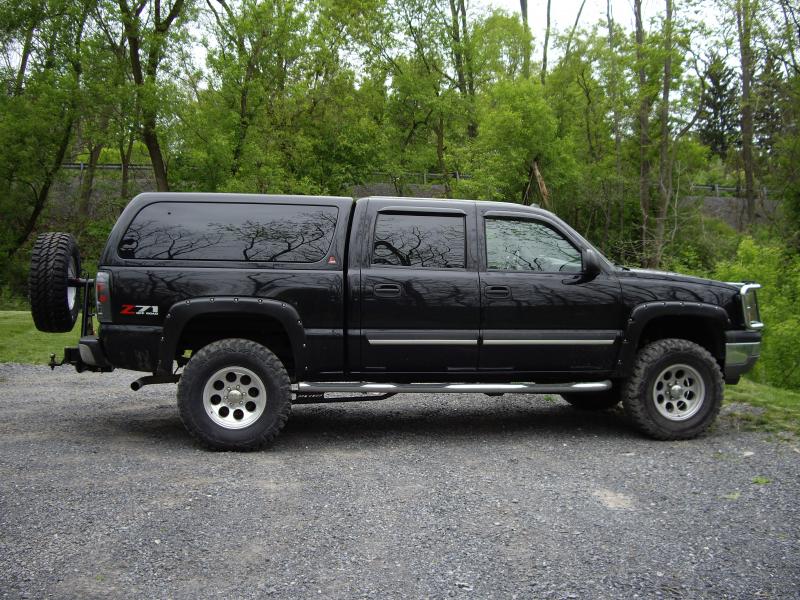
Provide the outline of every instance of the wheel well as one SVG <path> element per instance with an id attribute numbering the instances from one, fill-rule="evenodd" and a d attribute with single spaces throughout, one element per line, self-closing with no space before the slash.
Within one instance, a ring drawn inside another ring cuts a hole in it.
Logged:
<path id="1" fill-rule="evenodd" d="M 673 316 L 662 316 L 654 319 L 647 323 L 639 338 L 637 348 L 641 348 L 650 343 L 661 339 L 674 338 L 689 340 L 703 347 L 711 353 L 722 367 L 724 363 L 724 335 L 718 323 L 707 318 L 699 317 Z"/>
<path id="2" fill-rule="evenodd" d="M 227 338 L 241 338 L 254 341 L 268 348 L 281 360 L 291 377 L 294 373 L 295 363 L 291 342 L 283 325 L 276 319 L 270 317 L 247 314 L 208 314 L 194 317 L 187 322 L 182 331 L 176 347 L 176 359 L 183 356 L 186 351 L 193 353 L 212 342 Z"/>

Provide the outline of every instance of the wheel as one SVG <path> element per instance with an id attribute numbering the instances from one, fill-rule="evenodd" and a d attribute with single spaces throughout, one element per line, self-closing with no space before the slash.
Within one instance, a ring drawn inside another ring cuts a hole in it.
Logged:
<path id="1" fill-rule="evenodd" d="M 77 319 L 80 307 L 78 287 L 69 285 L 68 279 L 80 277 L 80 255 L 76 241 L 70 233 L 40 233 L 33 247 L 29 277 L 29 296 L 34 325 L 42 332 L 67 332 L 71 331 Z"/>
<path id="2" fill-rule="evenodd" d="M 570 404 L 573 408 L 583 411 L 597 411 L 609 409 L 617 405 L 621 400 L 621 386 L 616 384 L 611 389 L 600 392 L 586 393 L 578 393 L 562 394 L 562 398 Z"/>
<path id="3" fill-rule="evenodd" d="M 210 343 L 192 356 L 185 368 L 178 384 L 177 398 L 180 417 L 190 433 L 209 448 L 223 450 L 253 450 L 271 444 L 287 421 L 291 410 L 291 397 L 289 377 L 281 361 L 268 348 L 249 340 L 231 338 Z"/>
<path id="4" fill-rule="evenodd" d="M 703 433 L 715 419 L 721 407 L 723 396 L 723 379 L 718 363 L 706 349 L 690 341 L 681 339 L 664 339 L 652 343 L 640 350 L 636 358 L 632 374 L 626 383 L 623 394 L 623 405 L 634 424 L 641 432 L 656 439 L 666 440 L 691 439 Z"/>

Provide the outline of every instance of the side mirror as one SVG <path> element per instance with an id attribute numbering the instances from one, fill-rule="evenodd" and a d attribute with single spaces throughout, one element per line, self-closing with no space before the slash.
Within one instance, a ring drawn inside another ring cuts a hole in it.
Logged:
<path id="1" fill-rule="evenodd" d="M 602 271 L 602 264 L 598 255 L 594 250 L 587 248 L 582 250 L 581 254 L 582 270 L 570 278 L 562 280 L 562 283 L 566 285 L 572 285 L 584 283 L 595 279 Z"/>
<path id="2" fill-rule="evenodd" d="M 602 268 L 600 260 L 596 252 L 588 247 L 582 250 L 582 272 L 578 282 L 585 282 L 593 280 L 602 272 Z"/>

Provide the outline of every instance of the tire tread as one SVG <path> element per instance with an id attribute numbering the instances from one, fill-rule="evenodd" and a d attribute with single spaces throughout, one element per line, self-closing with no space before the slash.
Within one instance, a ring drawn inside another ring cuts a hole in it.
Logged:
<path id="1" fill-rule="evenodd" d="M 179 414 L 184 426 L 201 445 L 212 450 L 233 450 L 248 451 L 257 450 L 268 446 L 273 442 L 285 425 L 291 413 L 291 404 L 290 381 L 284 365 L 272 351 L 255 341 L 238 338 L 229 338 L 213 342 L 199 350 L 191 359 L 179 381 L 177 391 Z M 190 389 L 197 378 L 202 376 L 211 360 L 219 356 L 219 352 L 245 355 L 263 365 L 277 381 L 278 387 L 285 391 L 285 398 L 279 399 L 278 413 L 273 424 L 251 440 L 232 443 L 213 434 L 202 428 L 197 424 L 191 411 Z"/>
<path id="2" fill-rule="evenodd" d="M 28 287 L 31 311 L 36 328 L 41 331 L 58 333 L 71 331 L 75 323 L 80 298 L 76 298 L 76 309 L 70 311 L 66 301 L 68 284 L 67 277 L 69 262 L 72 257 L 76 257 L 76 267 L 80 272 L 80 260 L 75 239 L 71 234 L 58 232 L 41 233 L 37 238 L 32 251 Z"/>
<path id="3" fill-rule="evenodd" d="M 721 408 L 724 385 L 722 373 L 715 359 L 704 347 L 685 339 L 669 338 L 656 341 L 642 348 L 637 355 L 632 373 L 625 383 L 622 400 L 625 411 L 637 429 L 649 437 L 660 440 L 682 440 L 694 438 L 703 433 L 715 420 Z M 692 354 L 712 367 L 713 381 L 707 383 L 716 388 L 707 390 L 707 402 L 710 397 L 712 408 L 697 425 L 681 431 L 671 431 L 659 426 L 647 413 L 646 404 L 650 398 L 643 401 L 641 395 L 648 378 L 648 369 L 652 364 L 666 355 L 679 352 Z"/>

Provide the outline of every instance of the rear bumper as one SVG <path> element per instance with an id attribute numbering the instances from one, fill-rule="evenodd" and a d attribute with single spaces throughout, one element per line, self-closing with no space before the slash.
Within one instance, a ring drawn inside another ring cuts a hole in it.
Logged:
<path id="1" fill-rule="evenodd" d="M 162 327 L 152 326 L 139 326 L 104 324 L 100 327 L 99 338 L 108 361 L 113 367 L 145 372 L 155 372 L 158 361 L 159 344 L 163 333 Z"/>
<path id="2" fill-rule="evenodd" d="M 60 363 L 55 360 L 56 355 L 52 353 L 49 365 L 53 370 L 56 366 L 68 364 L 73 366 L 77 372 L 91 371 L 96 372 L 108 372 L 113 371 L 114 367 L 109 362 L 103 350 L 100 340 L 95 335 L 88 335 L 80 338 L 77 346 L 65 347 L 63 360 Z"/>
<path id="3" fill-rule="evenodd" d="M 757 331 L 736 331 L 726 333 L 725 360 L 724 374 L 726 383 L 736 383 L 743 374 L 751 370 L 758 359 L 761 351 L 761 333 Z"/>
<path id="4" fill-rule="evenodd" d="M 95 336 L 84 336 L 79 339 L 78 347 L 79 355 L 82 362 L 91 367 L 99 367 L 105 369 L 113 369 L 106 356 L 99 339 Z"/>

